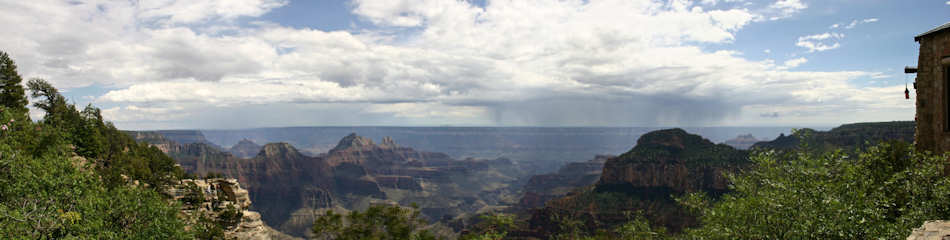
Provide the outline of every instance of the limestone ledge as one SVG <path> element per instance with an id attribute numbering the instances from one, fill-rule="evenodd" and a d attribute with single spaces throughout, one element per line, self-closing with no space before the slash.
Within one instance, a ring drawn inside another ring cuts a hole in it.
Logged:
<path id="1" fill-rule="evenodd" d="M 216 217 L 220 214 L 221 209 L 225 209 L 230 205 L 242 212 L 241 220 L 233 227 L 224 230 L 226 239 L 245 240 L 292 239 L 298 239 L 275 230 L 265 224 L 261 219 L 260 213 L 249 210 L 251 202 L 248 191 L 242 188 L 236 179 L 214 178 L 210 179 L 183 179 L 176 185 L 167 189 L 166 193 L 176 200 L 181 201 L 186 197 L 189 191 L 189 186 L 194 183 L 203 195 L 204 201 L 198 206 L 183 205 L 182 213 L 189 215 L 200 214 Z"/>
<path id="2" fill-rule="evenodd" d="M 910 236 L 907 237 L 907 240 L 941 240 L 950 239 L 950 221 L 936 220 L 934 221 L 928 221 L 923 224 L 920 228 L 914 229 Z"/>

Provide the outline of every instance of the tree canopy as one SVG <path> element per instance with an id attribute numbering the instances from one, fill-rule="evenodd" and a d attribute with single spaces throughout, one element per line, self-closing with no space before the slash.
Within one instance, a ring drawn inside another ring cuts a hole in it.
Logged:
<path id="1" fill-rule="evenodd" d="M 161 193 L 162 188 L 181 176 L 181 170 L 174 165 L 174 161 L 156 148 L 140 143 L 118 130 L 110 123 L 104 122 L 99 109 L 90 105 L 79 111 L 63 97 L 55 87 L 42 79 L 33 79 L 27 84 L 32 96 L 40 99 L 35 106 L 47 113 L 42 120 L 34 122 L 25 117 L 27 101 L 14 64 L 7 54 L 0 52 L 0 101 L 0 214 L 0 236 L 25 239 L 51 239 L 68 238 L 91 239 L 192 239 L 194 234 L 185 230 L 185 224 L 178 216 L 179 205 Z"/>
<path id="2" fill-rule="evenodd" d="M 352 240 L 364 239 L 369 240 L 417 240 L 438 239 L 435 235 L 425 229 L 427 222 L 421 218 L 420 213 L 416 207 L 406 208 L 395 205 L 374 205 L 363 211 L 353 211 L 345 215 L 329 211 L 315 220 L 312 231 L 317 239 L 329 239 Z"/>
<path id="3" fill-rule="evenodd" d="M 15 117 L 21 120 L 25 119 L 26 114 L 29 110 L 25 107 L 28 103 L 23 87 L 21 84 L 22 78 L 17 72 L 17 67 L 15 63 L 6 52 L 0 51 L 0 106 L 3 106 L 10 111 L 16 112 Z"/>
<path id="4" fill-rule="evenodd" d="M 716 202 L 708 202 L 701 196 L 690 196 L 683 199 L 684 204 L 690 205 L 702 213 L 702 228 L 690 230 L 689 235 L 707 239 L 867 239 L 876 238 L 891 239 L 906 238 L 912 230 L 927 220 L 950 219 L 950 179 L 943 173 L 948 166 L 947 157 L 914 151 L 912 145 L 902 142 L 891 142 L 878 145 L 858 154 L 846 154 L 839 150 L 818 154 L 802 151 L 779 153 L 772 151 L 759 153 L 751 158 L 755 165 L 745 172 L 728 176 L 733 184 L 734 191 Z"/>

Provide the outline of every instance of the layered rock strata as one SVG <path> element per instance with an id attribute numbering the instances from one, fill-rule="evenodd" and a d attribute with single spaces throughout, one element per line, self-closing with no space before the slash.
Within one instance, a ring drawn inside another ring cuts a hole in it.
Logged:
<path id="1" fill-rule="evenodd" d="M 167 189 L 166 193 L 174 199 L 183 203 L 182 211 L 186 216 L 190 216 L 195 219 L 202 217 L 213 219 L 226 219 L 218 222 L 227 222 L 223 228 L 225 238 L 238 240 L 295 239 L 295 238 L 277 231 L 264 224 L 259 213 L 249 210 L 252 204 L 247 190 L 242 188 L 236 179 L 214 178 L 216 179 L 185 179 Z"/>

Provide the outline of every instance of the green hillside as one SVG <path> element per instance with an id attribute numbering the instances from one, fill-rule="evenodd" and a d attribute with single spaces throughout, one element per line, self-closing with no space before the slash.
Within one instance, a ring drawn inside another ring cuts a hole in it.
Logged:
<path id="1" fill-rule="evenodd" d="M 184 222 L 177 217 L 179 206 L 158 191 L 179 179 L 181 172 L 174 161 L 156 148 L 136 141 L 107 122 L 103 121 L 100 109 L 89 105 L 80 110 L 46 81 L 32 78 L 23 88 L 21 77 L 16 73 L 16 66 L 6 53 L 0 52 L 0 145 L 0 236 L 27 239 L 55 239 L 68 238 L 91 239 L 192 239 L 192 233 L 186 231 Z M 33 122 L 27 114 L 26 92 L 35 100 L 33 106 L 46 113 L 42 119 Z"/>

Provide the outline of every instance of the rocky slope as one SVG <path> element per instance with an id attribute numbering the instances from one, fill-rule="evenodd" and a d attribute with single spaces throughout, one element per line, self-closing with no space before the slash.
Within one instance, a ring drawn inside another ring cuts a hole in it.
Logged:
<path id="1" fill-rule="evenodd" d="M 241 158 L 201 142 L 181 145 L 160 141 L 152 141 L 158 144 L 167 144 L 168 154 L 177 160 L 185 171 L 194 174 L 220 173 L 225 176 L 235 178 L 250 191 L 250 199 L 255 202 L 254 209 L 261 212 L 263 220 L 285 232 L 304 237 L 315 216 L 329 209 L 345 210 L 350 209 L 362 209 L 373 203 L 386 202 L 406 205 L 417 203 L 426 217 L 434 221 L 450 222 L 480 211 L 491 211 L 495 206 L 515 204 L 518 178 L 522 174 L 517 165 L 506 159 L 485 160 L 475 159 L 456 160 L 445 154 L 417 151 L 411 148 L 400 146 L 389 138 L 385 138 L 378 144 L 367 138 L 352 134 L 343 138 L 331 151 L 311 157 L 302 154 L 288 143 L 272 143 L 264 145 L 258 154 L 251 158 Z"/>
<path id="2" fill-rule="evenodd" d="M 818 131 L 811 129 L 801 129 L 797 133 L 790 135 L 781 135 L 777 138 L 771 141 L 755 143 L 751 148 L 774 149 L 792 149 L 801 145 L 803 139 L 808 139 L 806 142 L 809 146 L 821 151 L 839 148 L 850 150 L 862 149 L 882 141 L 895 140 L 905 141 L 911 143 L 914 141 L 915 125 L 914 121 L 896 121 L 892 122 L 881 122 L 863 123 L 845 124 L 827 131 Z"/>
<path id="3" fill-rule="evenodd" d="M 702 191 L 716 196 L 727 191 L 728 181 L 721 175 L 725 172 L 735 171 L 749 163 L 747 152 L 722 144 L 716 144 L 697 135 L 690 134 L 681 129 L 670 129 L 651 132 L 642 136 L 633 149 L 619 156 L 606 160 L 599 180 L 593 185 L 546 203 L 544 208 L 534 211 L 529 221 L 530 231 L 537 237 L 549 237 L 558 227 L 558 218 L 570 217 L 584 222 L 584 228 L 589 230 L 606 228 L 633 218 L 631 214 L 639 212 L 653 223 L 666 227 L 675 232 L 685 227 L 696 224 L 696 218 L 676 203 L 672 196 L 690 192 Z"/>
<path id="4" fill-rule="evenodd" d="M 272 143 L 264 145 L 261 150 L 255 157 L 247 159 L 238 158 L 227 152 L 216 151 L 209 146 L 201 143 L 194 143 L 181 146 L 181 152 L 170 152 L 186 172 L 201 175 L 212 173 L 218 173 L 237 179 L 251 191 L 251 199 L 257 203 L 254 208 L 262 212 L 265 221 L 279 227 L 297 209 L 304 207 L 317 209 L 332 206 L 335 200 L 333 196 L 343 196 L 349 194 L 358 194 L 377 197 L 385 196 L 373 180 L 368 177 L 361 167 L 349 165 L 331 166 L 321 159 L 315 159 L 302 155 L 292 146 L 286 143 Z M 303 229 L 296 229 L 299 236 Z"/>
<path id="5" fill-rule="evenodd" d="M 263 147 L 248 139 L 243 139 L 228 150 L 230 153 L 237 157 L 244 158 L 249 158 L 253 157 L 261 151 Z"/>
<path id="6" fill-rule="evenodd" d="M 224 225 L 224 239 L 250 240 L 279 239 L 297 239 L 270 228 L 262 221 L 258 212 L 249 210 L 251 203 L 248 191 L 242 188 L 236 179 L 218 179 L 184 179 L 167 189 L 166 193 L 174 199 L 182 202 L 182 214 L 191 217 L 192 221 L 197 221 L 201 218 L 207 218 Z"/>
<path id="7" fill-rule="evenodd" d="M 690 134 L 681 129 L 670 129 L 651 132 L 642 136 L 632 150 L 606 162 L 600 180 L 597 184 L 598 189 L 614 188 L 623 189 L 631 187 L 638 188 L 668 188 L 677 192 L 690 192 L 699 190 L 710 191 L 725 191 L 727 183 L 722 176 L 722 171 L 730 171 L 741 165 L 748 163 L 748 153 L 723 144 L 715 144 L 697 135 Z"/>
<path id="8" fill-rule="evenodd" d="M 723 144 L 725 144 L 741 150 L 746 150 L 759 141 L 753 135 L 749 134 L 743 134 L 745 135 L 740 135 L 735 138 L 724 141 Z"/>
<path id="9" fill-rule="evenodd" d="M 161 133 L 153 131 L 123 131 L 137 141 L 147 143 L 158 148 L 162 151 L 168 153 L 168 152 L 177 151 L 177 149 L 172 149 L 181 146 L 177 143 L 164 137 Z"/>
<path id="10" fill-rule="evenodd" d="M 950 239 L 950 222 L 939 220 L 934 221 L 930 221 L 924 222 L 922 226 L 913 230 L 913 232 L 905 239 L 910 240 L 937 240 Z"/>
<path id="11" fill-rule="evenodd" d="M 524 188 L 524 194 L 518 204 L 519 209 L 525 210 L 543 207 L 545 202 L 549 200 L 561 197 L 573 190 L 596 183 L 600 178 L 604 163 L 610 158 L 615 156 L 603 155 L 598 155 L 593 159 L 582 162 L 573 162 L 562 166 L 556 173 L 537 175 L 533 176 L 529 179 Z"/>

